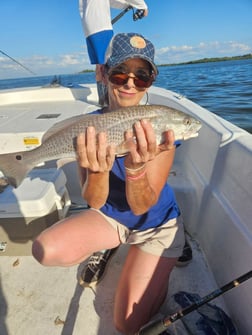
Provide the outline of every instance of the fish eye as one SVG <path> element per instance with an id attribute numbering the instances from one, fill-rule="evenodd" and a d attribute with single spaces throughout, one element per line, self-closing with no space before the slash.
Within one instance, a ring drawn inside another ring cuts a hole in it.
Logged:
<path id="1" fill-rule="evenodd" d="M 190 125 L 191 123 L 191 119 L 187 117 L 185 119 L 184 117 L 184 122 L 182 122 L 186 125 Z"/>
<path id="2" fill-rule="evenodd" d="M 20 155 L 16 155 L 16 160 L 20 160 L 18 161 L 22 160 L 22 156 Z"/>

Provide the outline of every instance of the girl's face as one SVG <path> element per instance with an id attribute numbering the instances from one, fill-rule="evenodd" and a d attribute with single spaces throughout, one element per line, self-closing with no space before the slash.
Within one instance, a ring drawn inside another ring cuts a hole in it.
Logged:
<path id="1" fill-rule="evenodd" d="M 147 86 L 149 87 L 153 81 L 151 75 L 151 67 L 149 63 L 143 59 L 135 58 L 136 59 L 131 59 L 115 67 L 109 69 L 108 73 L 105 76 L 105 82 L 108 88 L 109 106 L 109 110 L 113 110 L 122 107 L 126 107 L 138 105 L 141 100 L 146 92 L 147 92 L 148 88 L 142 86 Z M 140 79 L 140 81 L 136 80 L 134 82 L 134 78 Z M 144 85 L 146 81 L 148 84 Z M 149 83 L 147 79 L 150 79 Z"/>

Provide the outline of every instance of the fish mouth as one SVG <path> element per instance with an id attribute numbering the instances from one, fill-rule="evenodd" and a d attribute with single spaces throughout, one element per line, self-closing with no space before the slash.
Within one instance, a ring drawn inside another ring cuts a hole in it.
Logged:
<path id="1" fill-rule="evenodd" d="M 199 136 L 199 135 L 198 131 L 197 133 L 188 134 L 184 135 L 183 139 L 186 140 L 191 138 L 195 138 Z"/>
<path id="2" fill-rule="evenodd" d="M 17 188 L 20 184 L 22 182 L 17 181 L 17 179 L 13 177 L 7 177 L 7 180 L 9 184 L 15 188 Z"/>

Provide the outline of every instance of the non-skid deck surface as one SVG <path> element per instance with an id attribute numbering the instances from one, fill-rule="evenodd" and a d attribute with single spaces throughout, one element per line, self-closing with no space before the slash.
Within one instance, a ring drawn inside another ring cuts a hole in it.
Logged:
<path id="1" fill-rule="evenodd" d="M 119 334 L 114 328 L 112 322 L 113 299 L 116 285 L 123 262 L 128 248 L 122 245 L 110 263 L 106 275 L 99 285 L 93 290 L 89 288 L 84 289 L 77 284 L 77 277 L 85 263 L 69 268 L 43 267 L 34 260 L 32 256 L 0 256 L 0 335 L 107 335 L 115 335 Z M 189 240 L 193 248 L 193 261 L 184 268 L 174 268 L 170 281 L 170 290 L 165 303 L 161 310 L 165 315 L 169 306 L 169 295 L 182 290 L 198 294 L 202 296 L 217 288 L 202 254 L 195 241 Z M 181 326 L 179 321 L 171 328 L 172 334 L 181 334 Z M 222 302 L 219 297 L 218 302 L 223 307 Z"/>

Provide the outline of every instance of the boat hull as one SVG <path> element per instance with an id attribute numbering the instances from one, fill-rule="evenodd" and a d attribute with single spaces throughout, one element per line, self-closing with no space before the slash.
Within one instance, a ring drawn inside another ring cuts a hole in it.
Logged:
<path id="1" fill-rule="evenodd" d="M 198 256 L 196 250 L 200 247 L 203 263 L 191 264 L 184 272 L 187 279 L 195 273 L 195 265 L 200 273 L 193 280 L 193 285 L 188 288 L 202 295 L 209 294 L 209 289 L 214 289 L 251 270 L 252 238 L 251 218 L 252 214 L 252 135 L 185 98 L 173 92 L 152 86 L 149 91 L 149 104 L 162 104 L 182 111 L 198 118 L 203 124 L 199 137 L 183 143 L 177 150 L 174 165 L 168 181 L 174 188 L 182 213 L 186 230 L 191 239 L 191 243 L 195 245 L 194 258 L 196 262 Z M 16 151 L 29 150 L 40 144 L 43 134 L 55 123 L 71 116 L 90 112 L 98 108 L 95 85 L 80 85 L 76 87 L 38 88 L 22 90 L 6 90 L 0 93 L 0 116 L 3 121 L 0 125 L 0 152 L 4 153 Z M 252 280 L 225 294 L 223 302 L 240 333 L 246 335 L 252 330 L 252 319 L 248 316 L 252 315 Z M 76 162 L 58 162 L 67 178 L 66 188 L 76 208 L 86 206 L 80 195 L 79 183 L 76 174 Z M 93 296 L 86 291 L 87 297 L 83 301 L 77 285 L 72 298 L 81 304 L 80 311 L 86 308 L 86 304 L 93 307 Z M 89 330 L 89 334 L 103 334 L 99 327 L 99 314 L 92 314 L 92 321 L 96 326 Z M 106 290 L 102 285 L 106 298 L 111 300 L 109 305 L 104 306 L 105 311 L 113 305 L 114 285 Z M 117 274 L 125 255 L 123 251 L 112 265 Z M 45 268 L 39 270 L 30 257 L 26 258 L 25 262 L 36 269 L 38 276 L 42 276 L 41 271 L 45 274 Z M 56 270 L 58 277 L 65 277 L 66 273 L 74 290 L 74 281 L 66 270 Z M 8 257 L 1 252 L 0 267 L 7 266 Z M 207 278 L 211 278 L 213 284 L 200 289 L 200 280 L 207 282 Z M 104 334 L 118 334 L 113 330 L 104 327 Z M 175 292 L 180 288 L 175 283 L 171 278 L 171 285 Z M 50 162 L 44 168 L 56 167 L 56 162 Z M 184 277 L 178 268 L 173 275 Z M 102 306 L 101 301 L 95 307 L 100 313 Z M 71 274 L 80 271 L 78 267 L 73 267 Z M 179 282 L 182 286 L 187 284 L 180 278 Z M 5 283 L 2 290 L 11 289 Z M 113 283 L 113 271 L 109 276 Z M 5 267 L 0 271 L 6 273 Z M 38 285 L 42 285 L 38 278 Z M 32 289 L 36 291 L 36 284 Z M 108 285 L 108 280 L 103 285 Z M 81 324 L 81 330 L 85 325 Z"/>

